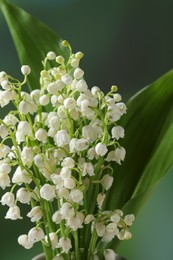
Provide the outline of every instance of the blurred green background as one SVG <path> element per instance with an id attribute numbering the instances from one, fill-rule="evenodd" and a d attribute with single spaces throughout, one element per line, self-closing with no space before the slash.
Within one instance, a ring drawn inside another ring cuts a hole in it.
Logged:
<path id="1" fill-rule="evenodd" d="M 106 92 L 112 84 L 117 84 L 122 95 L 125 101 L 136 92 L 159 77 L 173 67 L 173 0 L 147 0 L 143 1 L 135 0 L 86 0 L 46 0 L 28 1 L 16 0 L 11 2 L 15 3 L 22 7 L 36 17 L 42 20 L 51 27 L 65 39 L 71 43 L 74 51 L 82 50 L 85 54 L 82 64 L 85 71 L 85 78 L 90 86 L 97 85 Z M 164 177 L 156 188 L 151 197 L 140 212 L 132 229 L 133 239 L 121 244 L 118 250 L 119 254 L 123 255 L 129 260 L 173 260 L 173 244 L 172 240 L 173 226 L 172 222 L 173 218 L 173 208 L 172 204 L 173 192 L 173 172 L 171 173 Z M 3 220 L 7 208 L 0 208 L 0 260 L 29 260 L 42 249 L 38 246 L 28 251 L 17 245 L 17 238 L 20 233 L 27 232 L 31 226 L 28 221 L 20 221 L 16 222 Z M 4 70 L 15 77 L 20 76 L 20 67 L 15 49 L 13 45 L 12 40 L 2 14 L 0 14 L 0 71 Z"/>

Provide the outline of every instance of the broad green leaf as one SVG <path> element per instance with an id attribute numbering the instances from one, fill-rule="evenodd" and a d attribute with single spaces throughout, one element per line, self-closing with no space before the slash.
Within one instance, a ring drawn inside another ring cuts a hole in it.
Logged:
<path id="1" fill-rule="evenodd" d="M 31 89 L 37 88 L 38 87 L 40 71 L 43 69 L 42 62 L 46 55 L 48 51 L 55 51 L 59 55 L 63 55 L 64 57 L 68 57 L 69 52 L 67 48 L 63 47 L 61 43 L 62 39 L 52 30 L 48 26 L 36 19 L 26 12 L 18 7 L 10 3 L 0 0 L 0 7 L 5 17 L 17 50 L 20 61 L 22 65 L 25 64 L 29 65 L 31 68 L 33 73 L 28 77 L 28 82 Z"/>
<path id="2" fill-rule="evenodd" d="M 126 135 L 122 145 L 126 148 L 127 152 L 126 160 L 119 166 L 114 166 L 115 178 L 115 186 L 111 189 L 107 203 L 111 209 L 121 208 L 126 212 L 136 213 L 137 211 L 142 205 L 154 186 L 173 166 L 173 84 L 173 70 L 163 76 L 155 82 L 141 91 L 131 98 L 127 104 L 128 112 L 120 124 L 124 126 L 126 130 Z"/>

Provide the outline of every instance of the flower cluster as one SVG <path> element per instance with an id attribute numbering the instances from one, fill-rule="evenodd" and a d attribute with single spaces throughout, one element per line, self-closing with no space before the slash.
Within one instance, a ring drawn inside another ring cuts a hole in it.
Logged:
<path id="1" fill-rule="evenodd" d="M 1 203 L 9 207 L 5 218 L 14 220 L 21 219 L 20 203 L 32 205 L 27 215 L 34 224 L 28 234 L 19 235 L 18 242 L 27 249 L 31 248 L 38 241 L 42 242 L 46 257 L 50 260 L 63 259 L 79 259 L 82 254 L 87 259 L 98 259 L 99 251 L 98 246 L 101 241 L 105 243 L 109 242 L 115 237 L 121 240 L 132 238 L 129 229 L 135 219 L 133 214 L 124 216 L 122 211 L 118 209 L 111 211 L 105 209 L 104 203 L 106 196 L 114 181 L 112 162 L 121 164 L 125 157 L 125 149 L 120 145 L 119 140 L 124 137 L 124 130 L 117 122 L 126 111 L 126 107 L 117 91 L 117 86 L 112 86 L 110 92 L 105 95 L 99 88 L 95 86 L 89 89 L 84 77 L 84 71 L 78 66 L 84 54 L 80 52 L 73 54 L 67 42 L 62 43 L 68 46 L 71 52 L 67 61 L 63 56 L 57 56 L 54 52 L 50 51 L 43 62 L 44 67 L 40 74 L 40 88 L 30 92 L 24 91 L 28 76 L 32 69 L 27 65 L 22 66 L 21 71 L 25 79 L 21 82 L 11 77 L 4 72 L 0 72 L 0 82 L 2 89 L 0 93 L 0 106 L 4 107 L 11 103 L 13 107 L 4 118 L 0 120 L 0 188 L 9 190 L 1 197 Z M 115 254 L 113 250 L 107 248 L 104 252 L 105 259 L 115 259 Z"/>

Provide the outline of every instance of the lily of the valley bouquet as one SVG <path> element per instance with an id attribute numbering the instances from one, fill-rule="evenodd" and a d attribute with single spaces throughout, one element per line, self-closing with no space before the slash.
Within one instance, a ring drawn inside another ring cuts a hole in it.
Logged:
<path id="1" fill-rule="evenodd" d="M 136 202 L 131 207 L 125 207 L 128 201 L 126 197 L 127 193 L 130 201 L 138 194 L 147 190 L 145 186 L 146 176 L 150 176 L 148 187 L 153 183 L 149 168 L 147 173 L 136 177 L 136 185 L 132 193 L 129 187 L 129 192 L 125 191 L 123 199 L 120 203 L 116 203 L 116 194 L 120 198 L 116 183 L 123 167 L 126 152 L 126 148 L 121 143 L 125 135 L 124 124 L 121 126 L 121 118 L 126 113 L 127 107 L 122 101 L 121 95 L 117 92 L 118 88 L 114 84 L 106 95 L 98 86 L 88 87 L 80 63 L 83 56 L 82 52 L 73 53 L 68 41 L 61 41 L 57 46 L 57 52 L 51 49 L 51 41 L 42 63 L 42 68 L 37 76 L 38 88 L 32 85 L 30 81 L 35 68 L 29 65 L 22 65 L 21 70 L 24 78 L 20 81 L 4 71 L 0 72 L 0 105 L 2 110 L 10 104 L 10 108 L 4 117 L 0 117 L 0 186 L 4 191 L 0 204 L 8 206 L 5 218 L 13 220 L 22 219 L 21 204 L 30 204 L 30 210 L 26 215 L 32 221 L 31 229 L 24 235 L 21 229 L 21 234 L 18 238 L 18 243 L 27 249 L 32 248 L 36 242 L 41 242 L 47 260 L 70 259 L 84 259 L 91 260 L 102 259 L 111 260 L 116 259 L 114 240 L 129 240 L 132 235 L 129 228 L 133 224 Z M 8 10 L 9 4 L 3 2 L 2 9 L 9 21 L 16 13 L 20 15 L 21 10 L 14 9 L 12 13 Z M 127 189 L 130 184 L 126 178 L 127 173 L 119 177 L 121 182 L 122 177 Z M 167 167 L 173 162 L 169 158 Z M 134 167 L 135 176 L 138 169 Z M 109 201 L 111 197 L 112 203 L 111 207 Z M 62 54 L 61 47 L 66 54 Z M 132 153 L 135 148 L 132 144 Z M 158 177 L 164 174 L 159 172 Z M 39 58 L 32 56 L 33 60 Z"/>
<path id="2" fill-rule="evenodd" d="M 119 240 L 130 239 L 131 235 L 129 228 L 134 220 L 134 215 L 124 215 L 120 209 L 110 210 L 103 209 L 104 200 L 115 179 L 110 162 L 121 164 L 125 157 L 125 149 L 120 145 L 119 140 L 124 137 L 124 129 L 117 122 L 126 111 L 126 107 L 117 91 L 117 87 L 113 85 L 107 96 L 96 86 L 89 89 L 84 78 L 84 72 L 79 66 L 83 54 L 79 52 L 71 54 L 66 64 L 63 56 L 58 56 L 52 51 L 49 51 L 43 62 L 44 67 L 40 74 L 40 88 L 34 90 L 29 93 L 25 91 L 27 79 L 31 71 L 28 65 L 21 66 L 21 71 L 24 76 L 22 83 L 3 72 L 0 73 L 0 81 L 2 89 L 0 93 L 0 104 L 3 108 L 11 102 L 15 107 L 0 121 L 0 134 L 1 138 L 0 155 L 0 185 L 2 189 L 11 188 L 1 198 L 1 204 L 9 206 L 5 218 L 14 220 L 21 219 L 20 203 L 31 204 L 31 210 L 27 214 L 34 226 L 29 230 L 28 234 L 21 234 L 18 239 L 19 243 L 27 249 L 31 248 L 34 243 L 41 241 L 47 259 L 79 259 L 83 256 L 87 259 L 97 259 L 101 242 L 109 242 L 116 236 Z M 113 250 L 107 248 L 103 253 L 106 259 L 115 259 L 115 254 Z M 57 66 L 48 68 L 52 60 L 56 60 Z M 65 40 L 62 45 L 69 46 Z"/>

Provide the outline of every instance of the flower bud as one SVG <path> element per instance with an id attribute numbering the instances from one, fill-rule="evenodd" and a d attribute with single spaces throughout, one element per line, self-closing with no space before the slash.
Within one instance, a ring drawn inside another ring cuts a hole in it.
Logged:
<path id="1" fill-rule="evenodd" d="M 49 104 L 49 97 L 45 94 L 43 95 L 39 98 L 39 101 L 40 105 L 45 106 Z"/>
<path id="2" fill-rule="evenodd" d="M 65 75 L 61 77 L 62 82 L 66 84 L 66 85 L 70 85 L 72 82 L 72 77 L 68 74 Z"/>
<path id="3" fill-rule="evenodd" d="M 60 55 L 61 56 L 57 56 L 56 58 L 56 62 L 60 64 L 64 64 L 64 57 Z"/>
<path id="4" fill-rule="evenodd" d="M 24 65 L 21 67 L 21 71 L 23 75 L 29 75 L 31 71 L 31 69 L 28 65 Z"/>
<path id="5" fill-rule="evenodd" d="M 106 174 L 102 177 L 101 182 L 102 185 L 106 191 L 109 190 L 112 185 L 113 181 L 113 177 L 108 174 Z"/>
<path id="6" fill-rule="evenodd" d="M 74 72 L 74 77 L 77 79 L 81 79 L 84 75 L 84 71 L 82 69 L 78 68 L 76 68 Z"/>
<path id="7" fill-rule="evenodd" d="M 51 51 L 47 53 L 47 59 L 49 60 L 53 60 L 57 57 L 56 56 L 55 52 Z"/>

